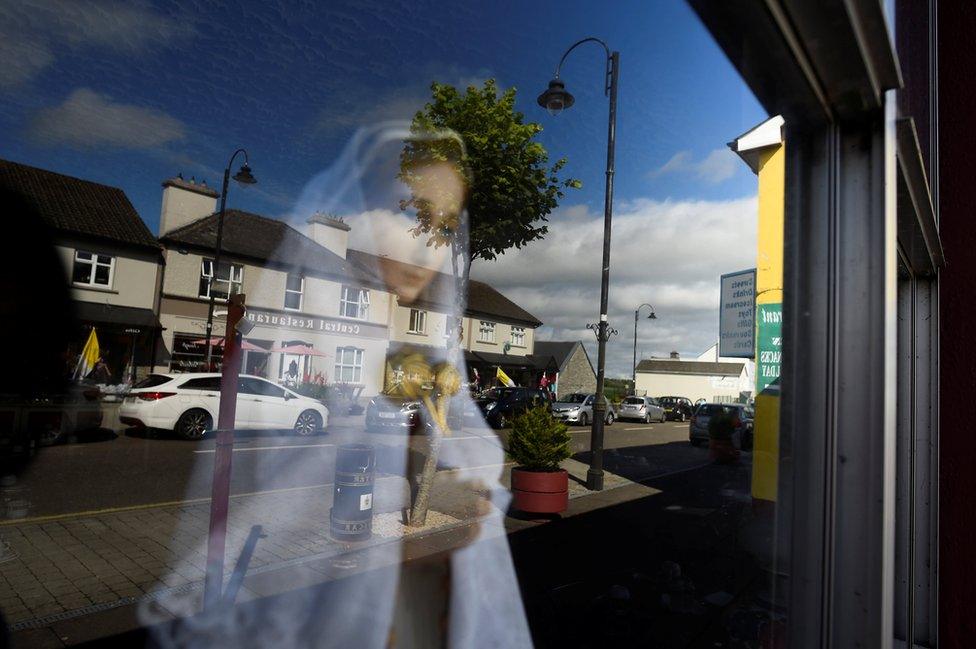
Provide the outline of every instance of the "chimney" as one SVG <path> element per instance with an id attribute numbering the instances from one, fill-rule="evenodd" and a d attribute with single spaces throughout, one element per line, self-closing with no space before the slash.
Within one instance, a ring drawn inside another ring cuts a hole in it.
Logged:
<path id="1" fill-rule="evenodd" d="M 670 359 L 675 360 L 680 360 L 680 356 L 678 352 L 676 351 L 671 351 L 670 354 Z"/>
<path id="2" fill-rule="evenodd" d="M 347 251 L 349 226 L 341 219 L 319 213 L 315 213 L 308 221 L 308 236 L 320 245 L 341 257 L 345 260 Z"/>
<path id="3" fill-rule="evenodd" d="M 219 193 L 204 182 L 198 183 L 193 179 L 186 181 L 181 174 L 176 177 L 166 180 L 162 184 L 163 189 L 162 204 L 159 228 L 159 236 L 186 225 L 216 212 L 216 204 Z"/>

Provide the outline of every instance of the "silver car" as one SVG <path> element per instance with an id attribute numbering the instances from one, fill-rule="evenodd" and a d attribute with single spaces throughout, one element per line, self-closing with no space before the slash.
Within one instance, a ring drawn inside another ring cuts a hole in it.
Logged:
<path id="1" fill-rule="evenodd" d="M 663 423 L 666 419 L 666 415 L 664 409 L 658 404 L 657 400 L 651 397 L 631 396 L 623 399 L 619 409 L 618 417 L 622 420 L 627 419 L 640 420 L 647 424 L 655 421 Z"/>
<path id="2" fill-rule="evenodd" d="M 593 404 L 596 396 L 592 394 L 573 393 L 552 404 L 552 414 L 554 418 L 570 423 L 577 423 L 583 426 L 588 425 L 593 419 Z M 609 400 L 604 397 L 606 406 L 605 425 L 612 425 L 617 417 Z"/>

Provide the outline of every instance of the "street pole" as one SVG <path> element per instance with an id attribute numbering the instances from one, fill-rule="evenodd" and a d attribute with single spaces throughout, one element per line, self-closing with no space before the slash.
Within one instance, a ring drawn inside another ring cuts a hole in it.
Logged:
<path id="1" fill-rule="evenodd" d="M 588 473 L 588 488 L 595 491 L 602 490 L 604 482 L 603 462 L 604 430 L 606 407 L 604 399 L 606 344 L 611 332 L 608 323 L 608 310 L 609 288 L 613 187 L 615 168 L 615 139 L 617 92 L 617 84 L 619 68 L 619 53 L 615 51 L 609 57 L 610 68 L 608 138 L 605 201 L 604 232 L 602 266 L 600 317 L 597 333 L 598 342 L 597 383 L 591 432 L 591 461 Z"/>
<path id="2" fill-rule="evenodd" d="M 640 308 L 635 310 L 634 327 L 633 359 L 632 364 L 632 396 L 636 396 L 636 373 L 637 361 L 636 357 L 637 353 L 637 332 L 639 312 Z"/>
<path id="3" fill-rule="evenodd" d="M 589 490 L 603 490 L 603 449 L 606 408 L 604 397 L 606 343 L 609 337 L 617 332 L 608 325 L 608 309 L 614 165 L 617 95 L 619 67 L 619 52 L 611 52 L 608 46 L 599 38 L 589 37 L 578 41 L 566 50 L 556 67 L 554 78 L 549 83 L 549 87 L 537 99 L 538 104 L 554 115 L 573 105 L 575 98 L 565 89 L 565 84 L 560 78 L 561 67 L 567 57 L 575 48 L 584 43 L 593 42 L 600 44 L 606 53 L 605 93 L 609 98 L 609 110 L 603 246 L 601 286 L 600 319 L 596 324 L 587 324 L 587 328 L 595 331 L 598 342 L 597 384 L 591 432 L 591 459 L 587 482 Z"/>
<path id="4" fill-rule="evenodd" d="M 208 292 L 209 296 L 208 307 L 208 313 L 206 325 L 206 344 L 205 371 L 212 372 L 212 345 L 211 341 L 215 303 L 215 297 L 213 288 L 214 280 L 217 275 L 221 259 L 222 239 L 227 194 L 229 182 L 230 163 L 224 173 L 222 186 L 220 207 L 218 219 L 218 226 L 215 256 L 208 283 Z M 224 354 L 227 351 L 225 347 Z"/>
<path id="5" fill-rule="evenodd" d="M 224 172 L 218 221 L 218 226 L 215 255 L 213 264 L 208 282 L 208 313 L 206 325 L 205 343 L 206 347 L 205 364 L 205 371 L 210 372 L 212 368 L 212 334 L 215 303 L 215 297 L 213 289 L 214 281 L 218 273 L 222 254 L 222 240 L 227 194 L 229 185 L 230 173 L 234 160 L 239 154 L 243 154 L 245 161 L 241 169 L 233 178 L 244 185 L 256 183 L 250 171 L 247 153 L 242 147 L 233 153 Z M 232 284 L 232 269 L 229 269 L 228 286 L 228 295 Z"/>
<path id="6" fill-rule="evenodd" d="M 637 352 L 637 342 L 638 322 L 640 309 L 645 306 L 647 306 L 652 310 L 649 316 L 650 320 L 655 318 L 654 308 L 650 304 L 644 303 L 639 306 L 635 311 L 634 334 L 633 356 L 632 369 L 632 395 L 636 397 L 636 382 Z"/>
<path id="7" fill-rule="evenodd" d="M 227 316 L 222 369 L 221 384 L 212 487 L 204 595 L 204 606 L 209 608 L 217 604 L 221 597 L 229 505 L 229 499 L 239 374 L 241 366 L 241 341 L 236 326 L 245 314 L 245 294 L 237 294 L 230 297 Z"/>

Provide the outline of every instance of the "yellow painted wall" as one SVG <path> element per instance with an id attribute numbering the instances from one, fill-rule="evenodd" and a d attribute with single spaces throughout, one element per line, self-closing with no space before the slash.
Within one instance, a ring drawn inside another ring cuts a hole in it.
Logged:
<path id="1" fill-rule="evenodd" d="M 756 305 L 769 304 L 781 304 L 783 299 L 784 214 L 785 210 L 785 145 L 768 148 L 760 154 L 759 163 L 757 271 L 756 278 Z M 777 498 L 779 422 L 779 392 L 770 390 L 770 394 L 764 392 L 757 396 L 754 432 L 753 468 L 751 492 L 754 498 L 774 502 Z"/>

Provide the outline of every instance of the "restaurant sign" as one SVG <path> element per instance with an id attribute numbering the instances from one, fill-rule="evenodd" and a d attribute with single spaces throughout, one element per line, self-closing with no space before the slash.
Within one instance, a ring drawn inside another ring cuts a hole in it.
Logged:
<path id="1" fill-rule="evenodd" d="M 332 334 L 363 338 L 388 339 L 388 330 L 386 326 L 365 322 L 359 322 L 340 319 L 271 312 L 249 308 L 246 313 L 246 318 L 256 326 L 316 333 Z"/>

